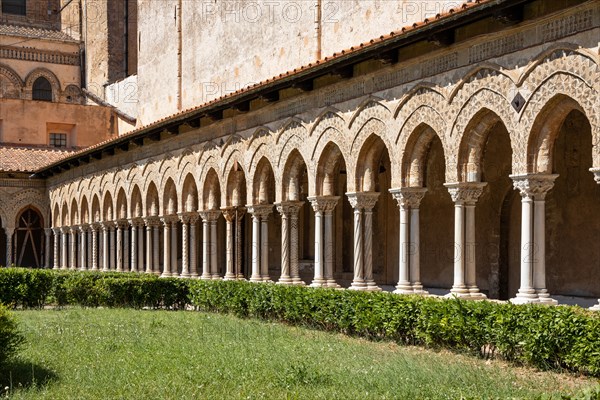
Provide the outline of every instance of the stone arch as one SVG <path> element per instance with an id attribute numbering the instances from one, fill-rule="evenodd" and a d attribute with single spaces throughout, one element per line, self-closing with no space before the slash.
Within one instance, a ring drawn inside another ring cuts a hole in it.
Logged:
<path id="1" fill-rule="evenodd" d="M 351 176 L 349 176 L 349 186 L 348 190 L 352 192 L 362 190 L 364 179 L 368 177 L 364 175 L 366 171 L 367 165 L 370 161 L 366 164 L 359 165 L 360 159 L 360 153 L 364 148 L 366 144 L 371 145 L 375 145 L 374 152 L 369 157 L 376 153 L 381 154 L 384 149 L 378 147 L 382 143 L 392 161 L 395 159 L 394 154 L 396 148 L 391 141 L 388 135 L 387 125 L 382 120 L 371 118 L 356 126 L 359 127 L 356 133 L 351 132 L 351 135 L 354 139 L 349 153 L 352 158 L 351 164 L 354 168 Z M 400 179 L 396 177 L 396 171 L 399 171 L 399 164 L 393 165 L 391 173 L 392 183 L 397 182 L 399 185 Z M 380 139 L 376 141 L 375 137 Z"/>
<path id="2" fill-rule="evenodd" d="M 258 163 L 252 181 L 252 196 L 248 200 L 248 204 L 256 205 L 263 204 L 273 204 L 275 200 L 275 181 L 274 172 L 271 163 L 266 157 L 262 157 Z"/>
<path id="3" fill-rule="evenodd" d="M 311 195 L 320 196 L 326 196 L 341 195 L 336 189 L 335 185 L 337 181 L 336 176 L 339 172 L 342 165 L 347 166 L 347 163 L 344 155 L 338 145 L 334 142 L 330 140 L 324 147 L 319 158 L 316 174 L 315 185 Z"/>
<path id="4" fill-rule="evenodd" d="M 169 177 L 166 182 L 163 191 L 163 215 L 173 215 L 177 214 L 178 210 L 178 200 L 177 189 L 173 179 Z"/>
<path id="5" fill-rule="evenodd" d="M 26 205 L 31 205 L 38 209 L 43 217 L 44 221 L 50 221 L 50 211 L 47 197 L 38 191 L 33 189 L 28 189 L 19 192 L 14 196 L 9 204 L 10 204 L 9 210 L 18 210 L 23 209 Z M 11 224 L 10 219 L 6 224 Z M 6 216 L 10 218 L 10 214 Z"/>
<path id="6" fill-rule="evenodd" d="M 89 204 L 87 198 L 88 197 L 84 194 L 82 197 L 81 204 L 81 213 L 80 211 L 81 218 L 80 223 L 83 224 L 88 224 L 92 222 L 90 219 L 90 215 Z"/>
<path id="7" fill-rule="evenodd" d="M 282 178 L 282 186 L 281 201 L 297 201 L 301 200 L 301 187 L 302 177 L 305 173 L 308 174 L 306 162 L 299 150 L 295 148 L 292 149 L 287 157 L 285 165 L 283 169 Z M 310 186 L 310 180 L 309 182 L 309 188 Z"/>
<path id="8" fill-rule="evenodd" d="M 351 192 L 355 191 L 360 192 L 375 192 L 377 186 L 378 178 L 382 165 L 383 159 L 387 151 L 388 159 L 390 155 L 389 150 L 384 141 L 377 133 L 372 133 L 369 137 L 362 141 L 362 147 L 355 149 L 358 154 L 356 162 L 355 182 L 354 187 L 347 189 Z"/>
<path id="9" fill-rule="evenodd" d="M 477 65 L 464 76 L 452 91 L 448 98 L 448 102 L 456 104 L 464 104 L 476 92 L 484 87 L 495 92 L 506 92 L 516 87 L 517 79 L 511 71 L 504 69 L 498 64 L 486 62 Z"/>
<path id="10" fill-rule="evenodd" d="M 221 203 L 220 195 L 221 193 L 219 179 L 218 175 L 215 169 L 211 167 L 207 172 L 203 182 L 202 199 L 202 206 L 204 211 L 213 210 L 218 209 Z"/>
<path id="11" fill-rule="evenodd" d="M 146 216 L 159 216 L 160 210 L 159 193 L 156 184 L 150 180 L 146 189 L 146 204 L 145 202 L 146 209 Z"/>
<path id="12" fill-rule="evenodd" d="M 446 158 L 449 168 L 446 169 L 447 178 L 447 182 L 458 182 L 458 148 L 463 136 L 467 130 L 467 126 L 475 119 L 477 114 L 483 109 L 490 110 L 504 125 L 509 133 L 515 156 L 514 162 L 517 162 L 517 129 L 515 128 L 516 114 L 509 100 L 501 93 L 496 92 L 484 88 L 473 94 L 465 103 L 460 105 L 458 111 L 448 133 L 448 138 L 440 137 L 444 146 L 444 150 L 446 154 Z"/>
<path id="13" fill-rule="evenodd" d="M 53 216 L 52 214 L 53 220 L 53 227 L 57 228 L 61 226 L 61 217 L 59 205 L 58 203 L 55 203 L 53 210 Z M 5 215 L 1 215 L 2 221 L 4 225 L 6 222 L 6 217 Z M 0 212 L 2 211 L 1 209 Z"/>
<path id="14" fill-rule="evenodd" d="M 246 165 L 241 161 L 245 158 L 243 152 L 236 148 L 232 148 L 232 149 L 228 151 L 228 155 L 221 158 L 224 161 L 222 173 L 222 177 L 225 178 L 228 173 L 232 170 L 235 166 L 236 170 L 241 170 L 245 176 L 248 176 L 248 172 L 246 169 Z M 223 181 L 227 181 L 224 178 Z"/>
<path id="15" fill-rule="evenodd" d="M 287 136 L 289 132 L 304 131 L 302 132 L 306 133 L 305 138 L 308 134 L 304 121 L 296 117 L 291 117 L 283 123 L 279 130 L 275 133 L 275 144 L 278 145 L 283 137 Z"/>
<path id="16" fill-rule="evenodd" d="M 448 102 L 446 97 L 435 84 L 428 82 L 421 82 L 413 87 L 405 93 L 396 107 L 393 113 L 393 118 L 403 121 L 407 120 L 409 115 L 411 114 L 422 105 L 427 105 L 433 108 L 442 106 L 439 105 L 446 105 Z"/>
<path id="17" fill-rule="evenodd" d="M 46 68 L 36 68 L 28 74 L 24 82 L 24 92 L 26 99 L 31 100 L 32 98 L 33 85 L 36 80 L 41 77 L 47 79 L 52 87 L 52 101 L 57 102 L 59 98 L 61 91 L 61 87 L 60 82 L 56 76 L 53 72 Z"/>
<path id="18" fill-rule="evenodd" d="M 374 118 L 383 121 L 390 119 L 391 115 L 390 109 L 383 103 L 383 99 L 373 96 L 368 96 L 357 108 L 350 120 L 348 126 L 351 129 L 356 124 L 360 126 L 364 125 L 369 119 Z"/>
<path id="19" fill-rule="evenodd" d="M 231 168 L 227 177 L 226 196 L 226 202 L 225 206 L 228 207 L 245 206 L 244 202 L 247 200 L 247 190 L 246 175 L 242 168 L 236 162 Z"/>
<path id="20" fill-rule="evenodd" d="M 61 225 L 62 227 L 66 227 L 70 226 L 69 216 L 69 212 L 68 207 L 66 201 L 63 201 L 63 203 L 61 213 Z"/>
<path id="21" fill-rule="evenodd" d="M 114 208 L 112 196 L 110 192 L 108 191 L 107 190 L 104 196 L 102 212 L 103 221 L 106 222 L 110 222 L 114 221 Z"/>
<path id="22" fill-rule="evenodd" d="M 71 84 L 64 89 L 61 95 L 61 100 L 67 103 L 79 104 L 83 104 L 85 98 L 82 92 L 78 86 Z"/>
<path id="23" fill-rule="evenodd" d="M 182 188 L 181 205 L 180 209 L 184 212 L 194 212 L 198 211 L 198 192 L 194 176 L 190 173 L 188 173 L 183 183 Z"/>
<path id="24" fill-rule="evenodd" d="M 408 139 L 403 153 L 402 162 L 401 178 L 403 187 L 423 187 L 424 183 L 424 177 L 425 167 L 424 162 L 430 146 L 434 138 L 439 136 L 433 128 L 429 125 L 422 123 L 416 127 Z"/>
<path id="25" fill-rule="evenodd" d="M 17 73 L 13 69 L 8 66 L 4 64 L 0 64 L 0 88 L 2 88 L 1 96 L 4 98 L 20 99 L 23 86 L 23 82 Z"/>
<path id="26" fill-rule="evenodd" d="M 263 137 L 267 137 L 271 135 L 271 130 L 267 127 L 265 126 L 261 126 L 254 130 L 254 131 L 248 140 L 246 145 L 247 149 L 250 149 L 253 145 L 255 141 Z M 222 152 L 226 151 L 226 147 L 230 144 L 228 138 L 228 140 L 224 147 L 223 148 Z"/>
<path id="27" fill-rule="evenodd" d="M 140 187 L 136 184 L 134 184 L 131 196 L 130 209 L 130 218 L 139 218 L 143 217 L 143 202 Z"/>
<path id="28" fill-rule="evenodd" d="M 99 198 L 97 194 L 94 194 L 92 202 L 92 215 L 91 213 L 92 221 L 93 223 L 97 223 L 101 222 L 102 218 L 102 217 Z"/>
<path id="29" fill-rule="evenodd" d="M 127 219 L 128 215 L 128 210 L 127 197 L 123 188 L 120 188 L 117 193 L 116 214 L 116 219 L 121 220 Z"/>
<path id="30" fill-rule="evenodd" d="M 466 127 L 460 142 L 458 154 L 458 170 L 457 174 L 459 182 L 480 182 L 482 175 L 482 166 L 485 147 L 491 129 L 498 123 L 502 123 L 501 118 L 492 111 L 484 107 L 477 112 L 471 121 Z"/>
<path id="31" fill-rule="evenodd" d="M 340 111 L 332 107 L 328 107 L 324 110 L 323 110 L 315 120 L 312 126 L 309 131 L 309 137 L 316 136 L 318 139 L 323 133 L 323 132 L 332 127 L 341 132 L 343 131 L 346 125 L 345 119 L 340 115 Z"/>
<path id="32" fill-rule="evenodd" d="M 79 215 L 79 208 L 76 199 L 72 199 L 71 203 L 70 212 L 70 222 L 72 226 L 78 225 L 80 224 Z"/>
<path id="33" fill-rule="evenodd" d="M 528 138 L 523 138 L 521 144 L 526 150 L 520 149 L 527 155 L 526 164 L 526 168 L 521 168 L 518 172 L 546 172 L 552 169 L 552 150 L 557 128 L 556 124 L 562 124 L 569 112 L 575 109 L 581 111 L 587 118 L 592 128 L 593 162 L 594 166 L 600 165 L 600 110 L 598 106 L 600 99 L 598 92 L 581 80 L 571 75 L 557 73 L 547 78 L 533 94 L 524 109 L 521 124 L 521 131 L 529 134 Z"/>

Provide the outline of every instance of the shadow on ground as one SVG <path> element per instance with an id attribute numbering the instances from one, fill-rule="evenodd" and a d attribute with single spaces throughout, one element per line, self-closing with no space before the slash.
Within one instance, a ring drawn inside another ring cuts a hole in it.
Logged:
<path id="1" fill-rule="evenodd" d="M 39 389 L 58 379 L 58 375 L 52 371 L 44 367 L 28 362 L 21 360 L 16 360 L 0 367 L 0 395 L 5 393 L 7 386 L 9 392 L 13 390 L 35 388 Z"/>

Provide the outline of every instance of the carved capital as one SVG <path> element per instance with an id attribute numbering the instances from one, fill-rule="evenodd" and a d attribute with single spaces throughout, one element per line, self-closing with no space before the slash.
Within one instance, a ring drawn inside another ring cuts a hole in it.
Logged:
<path id="1" fill-rule="evenodd" d="M 129 221 L 127 220 L 120 220 L 116 222 L 117 229 L 118 228 L 122 230 L 127 229 L 129 226 Z"/>
<path id="2" fill-rule="evenodd" d="M 115 226 L 115 223 L 113 222 L 102 222 L 102 229 L 105 231 L 110 231 L 114 230 Z"/>
<path id="3" fill-rule="evenodd" d="M 134 227 L 141 227 L 145 225 L 145 222 L 143 218 L 133 218 L 128 221 L 131 226 Z"/>
<path id="4" fill-rule="evenodd" d="M 248 206 L 248 212 L 252 214 L 257 217 L 264 218 L 268 218 L 268 216 L 272 213 L 273 209 L 273 205 L 251 205 L 253 206 Z"/>
<path id="5" fill-rule="evenodd" d="M 360 210 L 371 211 L 375 206 L 380 194 L 379 192 L 361 192 L 357 193 L 346 193 L 347 196 L 352 207 L 356 210 Z"/>
<path id="6" fill-rule="evenodd" d="M 90 225 L 88 224 L 84 224 L 80 225 L 79 229 L 81 233 L 87 233 L 90 228 Z"/>
<path id="7" fill-rule="evenodd" d="M 217 221 L 220 215 L 221 215 L 221 211 L 217 210 L 209 210 L 207 211 L 201 211 L 199 214 L 203 221 L 208 222 L 210 222 Z"/>
<path id="8" fill-rule="evenodd" d="M 174 223 L 178 222 L 179 220 L 178 216 L 174 215 L 168 215 L 170 216 L 166 216 L 160 217 L 160 219 L 161 223 L 166 226 L 169 225 L 169 226 Z"/>
<path id="9" fill-rule="evenodd" d="M 597 184 L 600 184 L 600 168 L 591 168 L 590 171 L 594 174 L 594 178 Z"/>
<path id="10" fill-rule="evenodd" d="M 284 202 L 276 204 L 277 210 L 279 213 L 286 216 L 297 215 L 304 204 L 304 202 L 295 202 L 292 201 L 288 202 Z"/>
<path id="11" fill-rule="evenodd" d="M 224 207 L 226 208 L 222 208 L 221 210 L 226 221 L 231 223 L 232 222 L 235 220 L 236 213 L 236 209 L 233 207 Z"/>
<path id="12" fill-rule="evenodd" d="M 418 209 L 421 202 L 427 192 L 427 188 L 417 187 L 404 187 L 406 188 L 394 189 L 390 189 L 389 191 L 397 202 L 399 207 Z"/>
<path id="13" fill-rule="evenodd" d="M 143 218 L 144 223 L 146 227 L 159 227 L 161 224 L 160 218 L 154 216 L 152 217 L 147 217 Z"/>
<path id="14" fill-rule="evenodd" d="M 535 200 L 544 200 L 547 193 L 553 188 L 555 180 L 558 178 L 558 175 L 532 174 L 528 175 L 512 175 L 510 179 L 513 179 L 514 188 L 519 190 L 522 197 L 525 198 L 532 198 Z"/>
<path id="15" fill-rule="evenodd" d="M 456 183 L 444 184 L 447 188 L 454 203 L 463 203 L 471 205 L 475 204 L 483 192 L 484 189 L 487 184 L 486 182 L 467 182 L 463 183 Z"/>
<path id="16" fill-rule="evenodd" d="M 309 197 L 308 200 L 310 201 L 314 211 L 316 212 L 327 213 L 333 212 L 339 201 L 340 197 L 338 196 L 320 196 L 318 197 Z"/>

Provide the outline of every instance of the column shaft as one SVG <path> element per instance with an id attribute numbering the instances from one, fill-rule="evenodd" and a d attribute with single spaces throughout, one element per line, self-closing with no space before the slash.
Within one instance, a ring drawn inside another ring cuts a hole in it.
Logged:
<path id="1" fill-rule="evenodd" d="M 260 218 L 257 214 L 253 214 L 252 219 L 252 275 L 250 279 L 251 282 L 261 282 L 260 269 Z"/>
<path id="2" fill-rule="evenodd" d="M 132 223 L 131 228 L 131 253 L 130 251 L 131 260 L 130 265 L 131 263 L 131 272 L 138 272 L 138 267 L 137 263 L 138 259 L 137 251 L 138 233 L 137 228 L 135 223 Z"/>
<path id="3" fill-rule="evenodd" d="M 203 216 L 203 236 L 202 240 L 203 248 L 203 254 L 202 261 L 203 269 L 201 278 L 205 280 L 209 280 L 213 277 L 211 276 L 210 263 L 210 232 L 209 221 Z"/>
<path id="4" fill-rule="evenodd" d="M 97 272 L 98 268 L 98 227 L 96 226 L 92 226 L 92 270 Z"/>
<path id="5" fill-rule="evenodd" d="M 169 220 L 163 220 L 164 230 L 164 235 L 163 239 L 164 243 L 163 266 L 163 271 L 161 276 L 166 277 L 171 276 L 171 232 L 170 234 L 171 228 L 171 224 Z"/>
<path id="6" fill-rule="evenodd" d="M 221 279 L 219 272 L 217 257 L 218 254 L 217 249 L 217 220 L 213 217 L 214 219 L 210 223 L 211 234 L 210 235 L 210 239 L 211 273 L 212 279 Z"/>
<path id="7" fill-rule="evenodd" d="M 310 286 L 315 287 L 321 287 L 325 286 L 326 282 L 324 278 L 324 272 L 323 265 L 324 261 L 323 254 L 323 232 L 322 211 L 318 210 L 315 210 L 315 246 L 314 255 L 315 259 L 314 264 L 314 280 Z"/>

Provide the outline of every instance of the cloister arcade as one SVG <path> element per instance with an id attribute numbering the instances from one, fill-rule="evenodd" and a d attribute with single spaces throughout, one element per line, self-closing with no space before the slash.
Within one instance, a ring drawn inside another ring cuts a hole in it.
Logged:
<path id="1" fill-rule="evenodd" d="M 451 294 L 471 299 L 494 298 L 525 302 L 555 303 L 551 295 L 600 298 L 600 134 L 599 55 L 565 44 L 544 51 L 523 68 L 508 68 L 493 64 L 480 65 L 466 72 L 452 86 L 423 81 L 403 88 L 400 96 L 370 95 L 351 103 L 333 105 L 235 134 L 222 141 L 202 141 L 173 150 L 145 150 L 133 161 L 122 162 L 115 154 L 113 166 L 77 176 L 59 175 L 49 179 L 52 237 L 46 236 L 45 249 L 53 248 L 49 265 L 56 269 L 111 270 L 208 279 L 234 279 L 374 291 L 393 284 L 399 294 L 425 294 L 433 289 L 448 289 Z M 517 93 L 526 99 L 523 105 L 510 104 Z"/>

